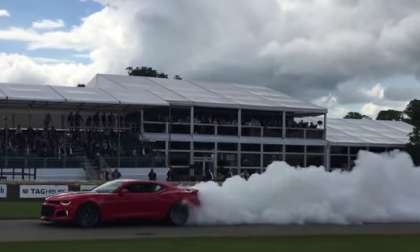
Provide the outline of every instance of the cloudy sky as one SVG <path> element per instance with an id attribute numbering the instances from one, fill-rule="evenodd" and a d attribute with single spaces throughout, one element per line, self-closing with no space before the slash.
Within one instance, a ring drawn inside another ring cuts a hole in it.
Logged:
<path id="1" fill-rule="evenodd" d="M 143 65 L 152 66 L 171 75 L 179 74 L 188 79 L 238 82 L 269 86 L 289 94 L 329 108 L 330 116 L 341 116 L 351 109 L 373 116 L 381 109 L 388 108 L 403 109 L 410 99 L 420 97 L 420 0 L 401 0 L 397 1 L 373 0 L 138 0 L 0 0 L 0 82 L 48 83 L 58 85 L 73 85 L 87 82 L 97 73 L 125 74 L 125 67 L 131 65 Z"/>

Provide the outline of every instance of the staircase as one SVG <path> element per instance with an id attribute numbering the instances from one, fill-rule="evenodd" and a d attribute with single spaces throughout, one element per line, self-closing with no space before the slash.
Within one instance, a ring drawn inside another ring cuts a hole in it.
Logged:
<path id="1" fill-rule="evenodd" d="M 103 178 L 103 172 L 104 170 L 109 168 L 110 166 L 102 156 L 99 156 L 99 163 L 98 165 L 98 160 L 95 156 L 95 158 L 91 158 L 85 157 L 85 162 L 84 169 L 86 174 L 87 180 L 102 180 Z"/>

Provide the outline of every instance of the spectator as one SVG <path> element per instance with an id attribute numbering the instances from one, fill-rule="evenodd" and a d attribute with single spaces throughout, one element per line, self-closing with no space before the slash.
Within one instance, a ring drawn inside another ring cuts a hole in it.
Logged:
<path id="1" fill-rule="evenodd" d="M 111 173 L 108 168 L 107 170 L 106 168 L 104 175 L 106 181 L 110 181 L 111 179 Z"/>
<path id="2" fill-rule="evenodd" d="M 157 174 L 153 171 L 155 170 L 151 169 L 148 175 L 150 181 L 156 181 L 157 179 Z"/>
<path id="3" fill-rule="evenodd" d="M 167 181 L 172 181 L 173 179 L 173 173 L 171 169 L 169 169 L 167 173 Z"/>
<path id="4" fill-rule="evenodd" d="M 98 126 L 99 128 L 99 121 L 100 121 L 99 117 L 99 113 L 98 112 L 94 114 L 93 119 L 93 126 L 97 128 Z"/>
<path id="5" fill-rule="evenodd" d="M 121 174 L 117 168 L 115 168 L 111 174 L 111 176 L 113 180 L 121 178 L 122 175 Z"/>
<path id="6" fill-rule="evenodd" d="M 106 125 L 107 127 L 106 123 L 107 119 L 106 121 L 107 118 L 105 113 L 103 113 L 101 117 L 102 125 L 105 129 Z"/>
<path id="7" fill-rule="evenodd" d="M 67 118 L 68 126 L 69 124 L 70 128 L 74 127 L 74 117 L 73 112 L 70 112 Z"/>
<path id="8" fill-rule="evenodd" d="M 47 129 L 48 129 L 50 124 L 52 120 L 51 116 L 48 112 L 44 120 L 44 128 Z"/>

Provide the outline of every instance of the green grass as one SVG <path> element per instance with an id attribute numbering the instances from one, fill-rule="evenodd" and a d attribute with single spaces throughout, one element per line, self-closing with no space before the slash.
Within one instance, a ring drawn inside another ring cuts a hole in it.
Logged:
<path id="1" fill-rule="evenodd" d="M 39 218 L 40 214 L 40 212 L 41 202 L 37 201 L 0 201 L 0 219 L 28 219 Z"/>
<path id="2" fill-rule="evenodd" d="M 111 240 L 65 241 L 43 242 L 12 242 L 0 243 L 0 251 L 6 251 L 10 252 L 19 251 L 65 252 L 84 251 L 94 252 L 123 251 L 178 251 L 187 252 L 191 251 L 209 252 L 238 251 L 242 252 L 255 251 L 263 252 L 266 251 L 280 251 L 313 252 L 317 251 L 326 252 L 362 252 L 366 251 L 397 252 L 401 252 L 420 251 L 420 237 L 416 236 L 323 236 L 315 237 L 289 237 L 239 238 L 176 238 L 154 239 L 128 240 Z"/>

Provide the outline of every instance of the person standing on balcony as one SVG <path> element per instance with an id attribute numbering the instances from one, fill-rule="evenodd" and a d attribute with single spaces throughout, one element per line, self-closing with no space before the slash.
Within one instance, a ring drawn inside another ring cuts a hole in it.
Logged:
<path id="1" fill-rule="evenodd" d="M 148 177 L 150 181 L 156 181 L 157 179 L 157 175 L 152 168 L 148 174 Z"/>

